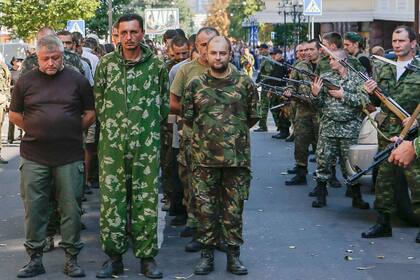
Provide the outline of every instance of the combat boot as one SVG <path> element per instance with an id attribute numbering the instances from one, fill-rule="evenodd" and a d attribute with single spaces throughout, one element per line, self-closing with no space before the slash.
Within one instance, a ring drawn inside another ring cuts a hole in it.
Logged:
<path id="1" fill-rule="evenodd" d="M 310 192 L 309 192 L 308 196 L 311 197 L 316 197 L 317 195 L 317 191 L 318 187 L 317 186 Z M 326 194 L 328 197 L 328 190 L 326 190 Z"/>
<path id="2" fill-rule="evenodd" d="M 415 239 L 416 244 L 417 243 L 420 243 L 420 231 L 419 231 Z"/>
<path id="3" fill-rule="evenodd" d="M 362 197 L 360 188 L 360 184 L 356 184 L 349 187 L 351 188 L 352 196 L 352 207 L 360 209 L 368 209 L 370 208 L 369 203 L 365 202 Z"/>
<path id="4" fill-rule="evenodd" d="M 352 193 L 352 189 L 350 185 L 347 185 L 346 192 L 345 191 L 345 196 L 351 198 L 353 197 Z"/>
<path id="5" fill-rule="evenodd" d="M 142 258 L 141 261 L 141 273 L 148 278 L 155 279 L 159 279 L 163 277 L 163 276 L 162 272 L 158 269 L 156 262 L 154 259 L 155 258 Z"/>
<path id="6" fill-rule="evenodd" d="M 307 168 L 302 166 L 297 166 L 297 170 L 296 175 L 289 180 L 287 180 L 285 181 L 285 185 L 306 185 L 307 183 L 306 176 L 307 172 Z"/>
<path id="7" fill-rule="evenodd" d="M 17 275 L 18 278 L 27 278 L 34 277 L 38 275 L 43 274 L 45 273 L 45 269 L 42 263 L 42 252 L 33 252 L 30 256 L 30 262 L 27 264 L 20 270 L 19 271 Z"/>
<path id="8" fill-rule="evenodd" d="M 45 240 L 45 245 L 43 249 L 44 254 L 45 253 L 53 250 L 54 248 L 54 237 L 52 236 L 47 236 L 47 238 Z"/>
<path id="9" fill-rule="evenodd" d="M 83 269 L 78 265 L 77 260 L 77 255 L 73 255 L 66 253 L 65 258 L 66 256 L 66 261 L 65 263 L 63 272 L 70 277 L 77 277 L 77 278 L 81 277 L 85 277 L 85 273 Z"/>
<path id="10" fill-rule="evenodd" d="M 214 269 L 214 250 L 213 246 L 209 246 L 207 245 L 205 246 L 204 246 L 201 252 L 201 258 L 199 262 L 196 266 L 194 270 L 194 274 L 199 275 L 206 275 L 213 271 Z"/>
<path id="11" fill-rule="evenodd" d="M 331 170 L 331 176 L 328 182 L 330 187 L 333 188 L 341 188 L 341 184 L 337 178 L 336 175 L 336 169 L 334 165 Z"/>
<path id="12" fill-rule="evenodd" d="M 114 278 L 113 274 L 114 275 L 119 275 L 123 273 L 124 269 L 124 268 L 121 255 L 118 255 L 114 256 L 110 256 L 110 258 L 103 264 L 101 269 L 96 273 L 96 277 L 99 278 Z"/>
<path id="13" fill-rule="evenodd" d="M 201 250 L 203 245 L 199 242 L 193 236 L 193 238 L 185 247 L 185 251 L 188 252 L 197 252 Z"/>
<path id="14" fill-rule="evenodd" d="M 390 219 L 391 218 L 389 214 L 382 213 L 378 213 L 377 222 L 374 226 L 373 226 L 367 231 L 362 233 L 361 236 L 363 238 L 372 238 L 387 237 L 391 237 L 392 235 L 392 228 L 391 224 Z"/>
<path id="15" fill-rule="evenodd" d="M 243 265 L 239 258 L 240 254 L 240 247 L 238 246 L 233 246 L 229 245 L 228 247 L 227 256 L 227 271 L 228 271 L 233 274 L 238 275 L 244 275 L 248 274 L 247 268 Z"/>
<path id="16" fill-rule="evenodd" d="M 317 183 L 316 200 L 312 202 L 312 207 L 317 208 L 321 208 L 326 206 L 326 195 L 327 191 L 326 186 L 326 182 L 319 182 Z"/>

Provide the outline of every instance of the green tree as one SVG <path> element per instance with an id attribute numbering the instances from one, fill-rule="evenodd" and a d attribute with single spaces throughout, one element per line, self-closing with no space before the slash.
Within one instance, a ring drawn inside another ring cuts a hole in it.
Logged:
<path id="1" fill-rule="evenodd" d="M 296 24 L 290 23 L 286 23 L 286 29 L 284 24 L 279 24 L 275 25 L 274 30 L 275 33 L 276 31 L 276 37 L 274 41 L 275 44 L 278 45 L 284 46 L 285 44 L 285 39 L 286 39 L 286 43 L 288 46 L 292 46 L 294 47 L 299 42 L 301 42 L 307 40 L 308 31 L 308 27 L 307 23 L 301 23 L 300 27 Z M 285 37 L 285 33 L 283 32 L 286 32 L 286 38 Z M 299 27 L 299 31 L 298 33 L 298 29 Z"/>
<path id="2" fill-rule="evenodd" d="M 0 24 L 11 30 L 14 36 L 24 39 L 28 39 L 33 38 L 37 31 L 44 26 L 49 26 L 55 29 L 63 29 L 66 25 L 67 20 L 78 19 L 88 19 L 94 16 L 94 13 L 98 6 L 99 2 L 96 0 L 15 0 L 3 0 L 0 4 L 0 10 L 2 14 L 0 18 Z"/>
<path id="3" fill-rule="evenodd" d="M 108 34 L 108 4 L 109 0 L 99 0 L 100 4 L 98 8 L 95 13 L 94 17 L 87 21 L 87 26 L 88 30 L 95 33 L 99 36 L 104 37 Z M 127 5 L 132 1 L 129 0 L 112 0 L 112 4 L 113 18 L 114 22 L 124 13 L 130 10 Z"/>
<path id="4" fill-rule="evenodd" d="M 215 28 L 219 31 L 221 35 L 226 36 L 228 36 L 230 23 L 228 15 L 226 11 L 227 6 L 228 8 L 229 2 L 225 0 L 214 0 L 209 10 L 209 15 L 207 19 L 206 26 L 210 26 Z"/>
<path id="5" fill-rule="evenodd" d="M 247 31 L 243 26 L 242 28 L 242 23 L 246 18 L 250 16 L 256 12 L 261 11 L 264 7 L 264 2 L 260 0 L 231 0 L 227 9 L 230 19 L 229 36 L 239 39 L 246 40 Z"/>

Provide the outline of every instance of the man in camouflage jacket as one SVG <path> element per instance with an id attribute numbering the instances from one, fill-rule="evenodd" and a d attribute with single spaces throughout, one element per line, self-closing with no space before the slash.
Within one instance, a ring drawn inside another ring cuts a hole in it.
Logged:
<path id="1" fill-rule="evenodd" d="M 4 62 L 0 61 L 0 133 L 2 127 L 6 110 L 10 101 L 10 94 L 11 78 L 11 74 L 7 66 Z M 2 147 L 1 138 L 0 136 L 0 164 L 7 164 L 8 162 L 1 157 L 1 151 Z M 0 135 L 1 137 L 1 132 Z"/>
<path id="2" fill-rule="evenodd" d="M 207 54 L 210 71 L 191 80 L 185 93 L 183 105 L 185 122 L 192 128 L 191 150 L 192 160 L 192 184 L 194 191 L 196 206 L 196 216 L 199 223 L 198 230 L 198 240 L 204 245 L 201 254 L 201 260 L 195 268 L 195 274 L 203 275 L 211 272 L 214 268 L 214 248 L 222 238 L 228 245 L 227 255 L 228 259 L 228 272 L 241 275 L 247 274 L 247 270 L 239 260 L 239 249 L 243 242 L 242 233 L 242 216 L 244 200 L 248 199 L 248 195 L 251 177 L 250 172 L 250 141 L 249 130 L 258 120 L 257 107 L 258 95 L 251 79 L 245 75 L 233 70 L 228 66 L 231 53 L 229 40 L 224 37 L 217 36 L 210 40 L 207 47 Z"/>
<path id="3" fill-rule="evenodd" d="M 360 85 L 361 81 L 356 74 L 346 69 L 334 59 L 330 56 L 330 64 L 333 71 L 325 73 L 320 77 L 327 79 L 333 83 L 342 87 L 338 90 L 329 90 L 322 85 L 322 79 L 317 79 L 312 85 L 312 92 L 315 102 L 321 111 L 321 116 L 319 132 L 319 137 L 317 149 L 317 163 L 316 180 L 317 182 L 316 199 L 311 206 L 317 208 L 326 206 L 326 196 L 327 192 L 326 187 L 328 181 L 331 176 L 331 170 L 338 156 L 341 162 L 346 162 L 350 145 L 357 143 L 357 140 L 363 118 L 362 113 L 362 98 L 367 99 L 360 89 Z M 360 185 L 356 184 L 351 186 L 353 198 L 352 206 L 361 209 L 368 209 L 370 205 L 362 200 L 360 189 Z M 338 50 L 333 52 L 339 59 L 347 59 L 347 53 L 343 50 Z M 347 172 L 345 166 L 341 166 L 343 175 L 346 179 Z"/>
<path id="4" fill-rule="evenodd" d="M 169 111 L 169 101 L 168 75 L 164 63 L 154 56 L 149 48 L 141 43 L 144 34 L 143 20 L 138 14 L 125 14 L 118 21 L 121 44 L 117 50 L 103 57 L 96 70 L 94 91 L 98 118 L 101 125 L 98 153 L 100 165 L 99 179 L 101 191 L 100 223 L 102 248 L 110 258 L 96 275 L 100 278 L 108 278 L 123 272 L 122 254 L 128 249 L 128 239 L 127 224 L 131 225 L 132 244 L 135 256 L 141 259 L 141 271 L 146 277 L 161 278 L 162 274 L 157 268 L 154 258 L 158 254 L 157 235 L 157 210 L 159 163 L 160 137 L 161 126 Z"/>
<path id="5" fill-rule="evenodd" d="M 414 65 L 420 66 L 420 62 L 414 56 L 416 45 L 416 39 L 415 32 L 410 27 L 402 26 L 395 29 L 392 35 L 392 44 L 397 57 L 397 63 L 399 67 L 389 64 L 384 65 L 377 74 L 376 81 L 370 80 L 366 82 L 364 87 L 366 92 L 371 93 L 378 86 L 387 96 L 391 97 L 403 108 L 411 115 L 414 111 L 420 99 L 420 72 L 415 72 L 405 69 L 404 66 L 410 62 Z M 417 158 L 410 167 L 406 169 L 399 168 L 387 162 L 383 163 L 379 168 L 375 189 L 376 193 L 375 208 L 378 213 L 377 223 L 367 231 L 361 234 L 363 238 L 370 238 L 392 236 L 392 230 L 390 218 L 395 209 L 394 194 L 394 186 L 400 183 L 401 176 L 405 176 L 407 183 L 411 190 L 411 201 L 414 214 L 420 215 L 420 162 Z M 381 106 L 381 111 L 377 116 L 378 127 L 388 139 L 378 136 L 379 150 L 383 149 L 390 143 L 389 138 L 399 135 L 405 122 L 401 120 L 385 106 L 372 94 L 370 94 L 371 101 L 377 106 Z M 416 237 L 416 242 L 420 242 L 420 233 Z"/>

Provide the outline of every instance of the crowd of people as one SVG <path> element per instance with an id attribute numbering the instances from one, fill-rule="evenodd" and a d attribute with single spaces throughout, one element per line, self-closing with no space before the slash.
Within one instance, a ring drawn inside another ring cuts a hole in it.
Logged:
<path id="1" fill-rule="evenodd" d="M 124 14 L 114 25 L 112 34 L 113 44 L 101 45 L 96 35 L 83 37 L 79 32 L 55 31 L 47 27 L 40 29 L 37 35 L 36 52 L 25 58 L 12 58 L 10 72 L 6 64 L 1 63 L 0 113 L 9 112 L 10 122 L 23 130 L 20 146 L 21 195 L 25 209 L 25 247 L 31 261 L 18 272 L 18 278 L 34 277 L 45 272 L 41 257 L 55 247 L 54 236 L 60 233 L 65 256 L 64 273 L 71 277 L 82 277 L 86 275 L 76 259 L 83 246 L 80 235 L 82 227 L 82 203 L 93 187 L 100 188 L 100 239 L 103 251 L 108 257 L 96 274 L 96 278 L 111 278 L 124 272 L 123 256 L 131 243 L 135 257 L 140 260 L 140 272 L 149 278 L 163 278 L 155 259 L 158 252 L 157 236 L 158 191 L 161 184 L 163 195 L 163 211 L 169 211 L 172 226 L 185 226 L 179 236 L 191 238 L 185 248 L 186 252 L 202 252 L 193 273 L 204 276 L 214 270 L 215 249 L 226 252 L 228 272 L 243 276 L 249 272 L 240 259 L 242 237 L 244 201 L 248 199 L 251 178 L 250 129 L 258 122 L 257 132 L 267 132 L 267 116 L 270 109 L 278 132 L 273 138 L 295 141 L 295 166 L 287 172 L 293 175 L 285 185 L 307 184 L 309 146 L 315 152 L 317 185 L 309 195 L 315 197 L 312 208 L 327 207 L 327 186 L 337 187 L 341 184 L 334 173 L 338 158 L 344 179 L 348 176 L 345 166 L 350 145 L 356 143 L 364 112 L 382 108 L 376 119 L 380 132 L 379 149 L 383 149 L 396 138 L 410 117 L 400 118 L 379 99 L 375 93 L 379 87 L 412 115 L 420 98 L 419 73 L 406 66 L 411 63 L 416 66 L 420 65 L 415 57 L 416 43 L 414 31 L 403 25 L 394 30 L 392 40 L 398 66 L 373 64 L 363 52 L 362 38 L 356 33 L 339 34 L 335 32 L 324 34 L 321 42 L 312 39 L 297 46 L 293 67 L 281 49 L 261 44 L 256 58 L 246 46 L 232 43 L 213 27 L 204 27 L 189 37 L 180 29 L 165 31 L 163 47 L 144 37 L 143 18 L 136 14 Z M 420 142 L 418 138 L 413 141 L 403 141 L 393 152 L 388 162 L 381 164 L 376 185 L 375 207 L 378 213 L 378 222 L 361 236 L 371 238 L 393 235 L 390 217 L 394 209 L 393 187 L 398 177 L 405 176 L 411 188 L 414 213 L 419 213 L 419 162 Z M 359 183 L 348 184 L 346 195 L 352 197 L 352 206 L 361 210 L 371 207 L 362 198 Z M 375 77 L 364 81 L 355 70 L 367 75 Z M 254 75 L 256 61 L 260 72 Z M 343 61 L 351 65 L 350 70 Z"/>

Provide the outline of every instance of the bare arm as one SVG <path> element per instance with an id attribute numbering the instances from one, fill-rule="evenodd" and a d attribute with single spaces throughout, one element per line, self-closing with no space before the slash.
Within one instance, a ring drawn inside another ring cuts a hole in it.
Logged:
<path id="1" fill-rule="evenodd" d="M 23 114 L 21 113 L 10 111 L 9 112 L 9 118 L 10 122 L 11 122 L 19 127 L 24 130 L 24 125 Z"/>
<path id="2" fill-rule="evenodd" d="M 86 110 L 83 115 L 82 118 L 82 129 L 84 130 L 86 129 L 95 122 L 96 116 L 96 114 L 94 110 Z"/>
<path id="3" fill-rule="evenodd" d="M 181 105 L 180 103 L 181 99 L 180 97 L 175 95 L 176 94 L 171 93 L 170 96 L 170 113 L 173 114 L 177 115 L 181 115 Z"/>

